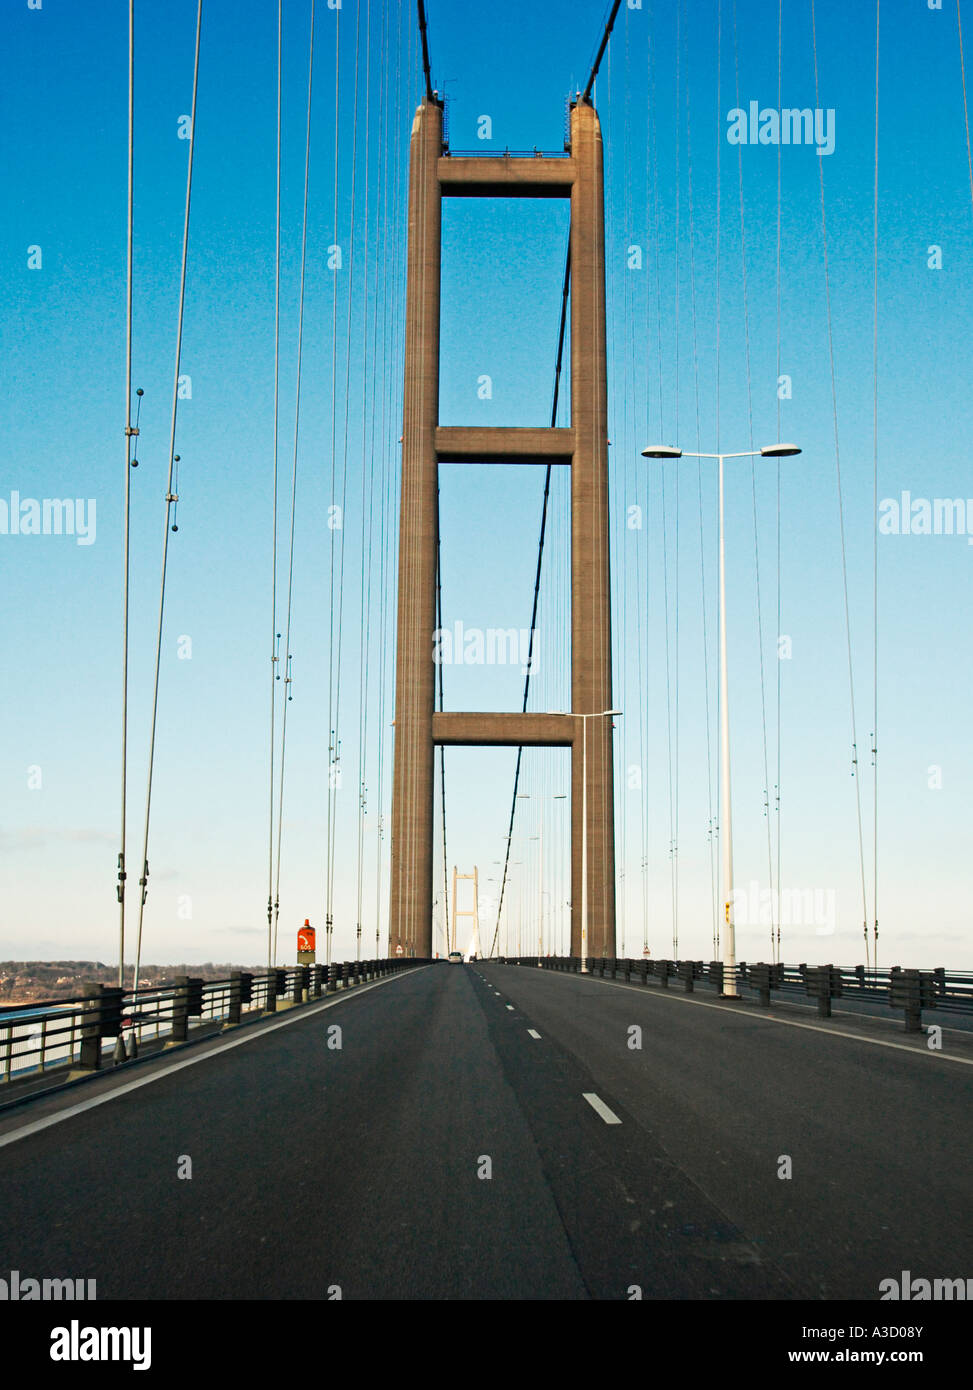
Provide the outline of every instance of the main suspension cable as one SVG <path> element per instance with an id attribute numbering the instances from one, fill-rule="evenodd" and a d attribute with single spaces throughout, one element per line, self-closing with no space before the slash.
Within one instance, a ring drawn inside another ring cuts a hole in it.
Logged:
<path id="1" fill-rule="evenodd" d="M 430 102 L 434 100 L 434 93 L 432 87 L 427 35 L 427 24 L 423 0 L 417 0 L 418 14 L 418 21 L 421 39 L 422 51 L 422 59 L 426 90 L 426 97 Z"/>
<path id="2" fill-rule="evenodd" d="M 582 102 L 586 103 L 590 100 L 590 96 L 600 65 L 608 44 L 622 0 L 614 0 L 611 12 L 607 21 L 601 42 L 586 85 L 581 98 Z"/>

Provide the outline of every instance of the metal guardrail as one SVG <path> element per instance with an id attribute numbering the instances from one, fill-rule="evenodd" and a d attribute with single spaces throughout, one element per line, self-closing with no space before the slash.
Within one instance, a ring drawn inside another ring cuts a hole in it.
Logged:
<path id="1" fill-rule="evenodd" d="M 760 1005 L 770 1007 L 772 995 L 814 997 L 820 1017 L 831 1017 L 831 1000 L 844 997 L 867 999 L 894 1010 L 903 1009 L 906 1032 L 920 1031 L 924 1009 L 973 1015 L 973 972 L 949 972 L 943 967 L 927 970 L 906 970 L 896 966 L 880 971 L 863 966 L 839 967 L 829 964 L 816 966 L 737 962 L 734 973 L 737 989 L 756 992 Z M 692 992 L 697 981 L 724 992 L 724 967 L 721 961 L 683 961 L 589 957 L 585 961 L 587 973 L 600 976 L 655 983 L 667 989 L 672 981 L 680 984 L 685 992 Z M 498 963 L 530 966 L 577 973 L 581 970 L 581 957 L 497 957 Z"/>
<path id="2" fill-rule="evenodd" d="M 444 151 L 444 157 L 471 158 L 518 158 L 571 159 L 571 150 L 557 151 L 542 151 L 535 147 L 529 150 L 494 149 L 460 150 L 451 148 Z"/>
<path id="3" fill-rule="evenodd" d="M 357 961 L 281 968 L 263 972 L 234 971 L 229 978 L 209 982 L 193 976 L 177 977 L 170 985 L 132 992 L 100 984 L 86 985 L 80 995 L 64 1000 L 0 1007 L 0 1086 L 32 1075 L 67 1068 L 89 1073 L 136 1058 L 144 1045 L 170 1046 L 188 1041 L 191 1018 L 198 1020 L 197 1027 L 234 1028 L 248 1016 L 252 1018 L 315 999 L 427 962 L 420 958 L 402 957 L 394 959 Z"/>

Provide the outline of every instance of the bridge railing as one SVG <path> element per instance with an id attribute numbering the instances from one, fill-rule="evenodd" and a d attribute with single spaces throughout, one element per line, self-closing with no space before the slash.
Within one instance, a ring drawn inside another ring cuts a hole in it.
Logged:
<path id="1" fill-rule="evenodd" d="M 906 1031 L 919 1031 L 924 1010 L 973 1015 L 973 972 L 947 971 L 943 966 L 928 970 L 905 969 L 895 966 L 879 971 L 866 966 L 798 965 L 738 962 L 732 972 L 739 992 L 745 997 L 755 994 L 760 1005 L 769 1007 L 774 993 L 783 998 L 814 998 L 821 1017 L 831 1017 L 831 1000 L 850 996 L 903 1012 Z M 585 972 L 603 978 L 616 978 L 668 988 L 672 985 L 692 993 L 697 983 L 723 994 L 725 977 L 723 962 L 664 960 L 641 958 L 588 957 L 585 961 Z M 583 965 L 580 956 L 522 956 L 496 958 L 502 963 L 579 973 Z"/>
<path id="2" fill-rule="evenodd" d="M 228 978 L 209 981 L 190 976 L 177 977 L 165 985 L 139 989 L 137 993 L 101 984 L 86 985 L 80 994 L 64 1000 L 0 1007 L 0 1086 L 68 1068 L 83 1073 L 133 1060 L 142 1052 L 159 1050 L 187 1042 L 191 1029 L 195 1038 L 224 1029 L 428 962 L 420 958 L 402 957 L 278 968 L 262 972 L 233 971 Z"/>
<path id="3" fill-rule="evenodd" d="M 446 157 L 465 158 L 523 158 L 568 159 L 572 156 L 570 150 L 552 151 L 543 151 L 535 146 L 530 149 L 511 149 L 507 147 L 502 150 L 481 148 L 476 150 L 469 149 L 465 150 L 449 148 L 444 152 Z"/>

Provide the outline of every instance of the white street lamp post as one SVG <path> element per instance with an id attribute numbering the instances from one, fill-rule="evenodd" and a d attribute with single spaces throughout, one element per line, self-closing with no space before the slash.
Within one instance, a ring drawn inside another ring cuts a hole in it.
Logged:
<path id="1" fill-rule="evenodd" d="M 802 453 L 797 445 L 781 443 L 756 450 L 728 453 L 696 453 L 665 446 L 654 446 L 641 451 L 644 457 L 656 459 L 677 459 L 683 457 L 718 459 L 720 688 L 721 719 L 720 724 L 721 769 L 721 855 L 724 896 L 725 930 L 723 934 L 723 994 L 728 997 L 739 997 L 736 975 L 731 810 L 726 597 L 725 564 L 724 471 L 724 460 L 728 458 L 757 457 L 789 457 Z"/>

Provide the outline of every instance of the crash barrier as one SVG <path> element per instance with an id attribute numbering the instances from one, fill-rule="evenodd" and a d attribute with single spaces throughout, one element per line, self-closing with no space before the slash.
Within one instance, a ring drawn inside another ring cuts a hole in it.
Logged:
<path id="1" fill-rule="evenodd" d="M 89 1073 L 136 1058 L 143 1044 L 173 1045 L 188 1042 L 192 1020 L 197 1028 L 212 1023 L 214 1030 L 238 1026 L 241 1022 L 315 1000 L 428 962 L 414 956 L 276 968 L 263 972 L 233 971 L 227 979 L 208 981 L 192 976 L 178 976 L 165 985 L 133 992 L 101 984 L 86 984 L 76 998 L 0 1008 L 0 1085 L 31 1075 L 66 1067 Z"/>
<path id="2" fill-rule="evenodd" d="M 727 976 L 723 961 L 687 961 L 579 956 L 523 956 L 497 958 L 499 962 L 571 973 L 583 973 L 665 988 L 676 987 L 690 994 L 699 982 L 726 996 L 725 980 L 734 979 L 738 994 L 755 993 L 761 1006 L 770 1007 L 772 995 L 813 998 L 820 1017 L 830 1017 L 832 1000 L 841 997 L 867 999 L 895 1010 L 903 1010 L 905 1032 L 921 1030 L 923 1010 L 973 1014 L 973 972 L 948 972 L 943 966 L 930 970 L 904 969 L 896 965 L 881 971 L 864 966 L 842 967 L 823 965 L 738 962 Z"/>

